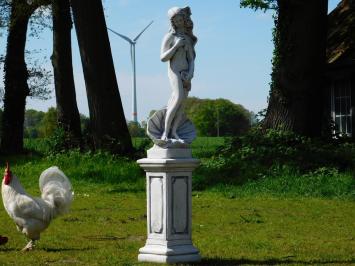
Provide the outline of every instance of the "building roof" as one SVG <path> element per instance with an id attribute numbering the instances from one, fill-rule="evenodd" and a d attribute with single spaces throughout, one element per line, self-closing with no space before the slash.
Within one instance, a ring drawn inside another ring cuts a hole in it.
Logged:
<path id="1" fill-rule="evenodd" d="M 326 55 L 328 63 L 333 63 L 341 61 L 345 58 L 354 53 L 355 43 L 355 0 L 342 0 L 338 5 L 328 16 L 328 25 L 327 44 L 327 48 Z"/>

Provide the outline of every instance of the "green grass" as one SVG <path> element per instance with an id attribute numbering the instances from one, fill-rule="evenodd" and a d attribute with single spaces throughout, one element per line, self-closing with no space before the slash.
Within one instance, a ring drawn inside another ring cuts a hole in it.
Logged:
<path id="1" fill-rule="evenodd" d="M 89 152 L 85 153 L 81 153 L 77 151 L 72 151 L 65 154 L 52 155 L 43 157 L 37 155 L 0 158 L 0 165 L 5 165 L 5 159 L 9 162 L 16 175 L 20 177 L 27 177 L 23 180 L 23 184 L 30 187 L 37 186 L 37 179 L 42 171 L 50 166 L 55 165 L 63 169 L 73 182 L 83 183 L 85 185 L 93 185 L 106 184 L 117 191 L 128 192 L 144 191 L 145 184 L 144 171 L 140 168 L 136 162 L 125 158 L 113 156 L 107 153 L 93 153 Z"/>
<path id="2" fill-rule="evenodd" d="M 198 137 L 191 145 L 193 156 L 197 158 L 207 158 L 214 154 L 216 151 L 216 149 L 223 145 L 225 142 L 226 138 L 222 137 Z"/>
<path id="3" fill-rule="evenodd" d="M 48 143 L 46 138 L 42 138 L 30 139 L 26 138 L 28 139 L 24 139 L 24 145 L 26 149 L 31 151 L 35 153 L 46 153 L 50 150 L 49 149 Z"/>
<path id="4" fill-rule="evenodd" d="M 197 137 L 196 139 L 191 145 L 193 156 L 199 158 L 207 158 L 215 154 L 216 150 L 216 149 L 225 144 L 225 140 L 228 138 L 220 137 Z M 143 147 L 147 149 L 151 147 L 152 145 L 151 141 L 147 138 L 132 138 L 132 142 L 134 147 L 137 148 L 141 148 Z"/>
<path id="5" fill-rule="evenodd" d="M 349 173 L 327 168 L 322 168 L 308 174 L 301 174 L 293 169 L 286 167 L 271 169 L 269 176 L 263 176 L 239 184 L 217 175 L 218 171 L 209 168 L 217 169 L 214 160 L 206 158 L 194 177 L 194 187 L 201 191 L 193 191 L 193 242 L 200 250 L 203 260 L 199 265 L 326 265 L 355 265 L 355 221 L 354 178 Z M 144 173 L 134 161 L 110 155 L 106 153 L 81 153 L 73 151 L 66 154 L 43 157 L 35 153 L 24 156 L 0 158 L 0 164 L 4 165 L 5 160 L 9 160 L 13 170 L 29 193 L 35 196 L 39 196 L 38 181 L 39 174 L 48 166 L 57 165 L 65 172 L 72 181 L 75 192 L 75 198 L 70 213 L 53 221 L 49 228 L 43 233 L 35 251 L 28 253 L 20 253 L 26 242 L 24 236 L 16 230 L 14 223 L 7 215 L 4 210 L 0 210 L 0 234 L 8 236 L 10 240 L 8 244 L 0 247 L 0 265 L 154 265 L 137 262 L 138 249 L 143 246 L 146 238 L 146 223 L 145 180 Z M 193 149 L 198 153 L 202 146 L 206 147 L 206 154 L 217 146 L 223 144 L 223 140 L 198 139 Z"/>
<path id="6" fill-rule="evenodd" d="M 340 171 L 334 168 L 329 168 L 323 167 L 307 173 L 303 174 L 293 167 L 285 166 L 272 168 L 267 175 L 261 175 L 256 172 L 254 177 L 250 179 L 240 179 L 239 175 L 230 174 L 226 176 L 219 173 L 217 168 L 213 159 L 205 159 L 202 166 L 195 171 L 193 178 L 193 188 L 199 190 L 206 190 L 218 192 L 229 198 L 241 197 L 259 195 L 270 195 L 278 197 L 312 197 L 332 199 L 333 198 L 355 200 L 355 180 L 353 171 Z M 214 163 L 212 167 L 209 166 L 210 163 Z"/>
<path id="7" fill-rule="evenodd" d="M 218 193 L 198 192 L 193 195 L 193 242 L 200 250 L 203 260 L 199 265 L 237 265 L 241 264 L 262 265 L 290 264 L 295 265 L 315 264 L 350 265 L 355 262 L 355 234 L 353 229 L 355 225 L 354 202 L 338 200 L 316 199 L 284 199 L 269 197 L 248 197 L 236 199 L 226 199 Z M 49 228 L 43 233 L 35 251 L 24 254 L 18 251 L 26 244 L 24 237 L 17 231 L 11 219 L 3 212 L 0 218 L 1 233 L 10 237 L 9 244 L 0 247 L 0 265 L 149 265 L 137 262 L 138 249 L 144 245 L 146 236 L 145 193 L 113 192 L 110 186 L 78 183 L 74 182 L 76 192 L 75 199 L 70 213 L 53 221 Z"/>
<path id="8" fill-rule="evenodd" d="M 226 138 L 222 137 L 198 137 L 191 145 L 193 156 L 200 158 L 206 158 L 210 156 L 215 153 L 216 149 L 224 144 Z M 46 139 L 36 138 L 38 139 L 25 139 L 24 142 L 26 149 L 39 153 L 48 153 L 49 149 L 48 143 Z M 135 148 L 140 149 L 149 149 L 153 145 L 149 138 L 132 138 L 132 143 Z"/>
<path id="9" fill-rule="evenodd" d="M 244 197 L 258 195 L 269 195 L 279 197 L 313 197 L 333 199 L 331 198 L 355 200 L 355 180 L 350 172 L 339 172 L 338 170 L 330 168 L 321 168 L 306 174 L 302 174 L 290 167 L 278 167 L 270 170 L 270 175 L 266 176 L 257 176 L 253 179 L 248 180 L 244 180 L 240 183 L 238 177 L 232 174 L 227 176 L 220 175 L 217 168 L 216 170 L 215 159 L 202 159 L 202 164 L 193 174 L 193 190 L 217 192 L 226 198 Z M 107 184 L 111 186 L 111 189 L 117 192 L 145 192 L 145 186 L 144 171 L 140 168 L 136 162 L 125 158 L 114 156 L 104 152 L 98 153 L 80 153 L 77 151 L 72 151 L 65 154 L 52 155 L 44 157 L 34 155 L 11 158 L 11 157 L 6 158 L 15 169 L 18 176 L 22 176 L 33 177 L 24 180 L 26 186 L 33 186 L 37 185 L 37 178 L 42 170 L 52 165 L 56 165 L 65 170 L 67 174 L 74 181 L 95 184 Z M 0 165 L 5 165 L 5 158 L 0 158 Z"/>

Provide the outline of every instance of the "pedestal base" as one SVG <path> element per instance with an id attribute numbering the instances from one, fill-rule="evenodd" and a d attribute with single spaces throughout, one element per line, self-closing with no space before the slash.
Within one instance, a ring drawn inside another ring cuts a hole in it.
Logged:
<path id="1" fill-rule="evenodd" d="M 197 262 L 201 260 L 198 249 L 193 246 L 191 236 L 192 226 L 191 222 L 192 212 L 191 197 L 192 177 L 192 172 L 199 164 L 199 160 L 191 158 L 191 149 L 163 149 L 158 147 L 154 147 L 148 151 L 148 158 L 142 159 L 137 161 L 140 166 L 146 171 L 147 185 L 147 230 L 148 236 L 145 246 L 139 250 L 138 260 L 147 262 L 170 263 L 178 263 Z"/>
<path id="2" fill-rule="evenodd" d="M 150 245 L 148 244 L 139 250 L 140 254 L 138 256 L 138 260 L 144 262 L 170 263 L 198 262 L 201 260 L 199 252 L 192 244 L 188 245 L 170 246 L 154 245 Z"/>
<path id="3" fill-rule="evenodd" d="M 164 255 L 144 254 L 139 254 L 138 257 L 138 261 L 145 262 L 167 263 L 184 263 L 197 262 L 201 261 L 201 258 L 199 254 L 181 255 L 174 255 L 168 256 Z"/>
<path id="4" fill-rule="evenodd" d="M 147 151 L 147 157 L 151 159 L 164 159 L 171 158 L 175 159 L 180 158 L 192 158 L 192 153 L 191 149 L 183 148 L 174 148 L 166 149 L 159 147 L 156 145 L 155 144 L 152 148 Z"/>

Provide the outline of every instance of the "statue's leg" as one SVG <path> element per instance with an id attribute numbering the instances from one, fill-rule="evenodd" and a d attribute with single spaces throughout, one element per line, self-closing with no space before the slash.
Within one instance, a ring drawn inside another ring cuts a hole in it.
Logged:
<path id="1" fill-rule="evenodd" d="M 180 106 L 181 107 L 177 110 L 174 121 L 173 122 L 172 131 L 171 129 L 171 134 L 173 138 L 179 140 L 180 138 L 177 133 L 177 130 L 178 126 L 180 123 L 182 115 L 183 111 L 182 113 L 183 108 Z"/>
<path id="2" fill-rule="evenodd" d="M 183 117 L 185 107 L 185 103 L 188 96 L 188 90 L 184 88 L 183 90 L 184 94 L 183 99 L 181 103 L 179 108 L 176 113 L 175 118 L 173 122 L 172 129 L 172 135 L 175 139 L 179 140 L 180 138 L 177 133 L 177 130 L 180 125 L 181 121 Z"/>
<path id="3" fill-rule="evenodd" d="M 169 134 L 171 127 L 172 122 L 176 116 L 176 114 L 182 103 L 184 95 L 183 90 L 183 85 L 181 80 L 179 76 L 175 73 L 171 71 L 169 74 L 169 78 L 172 89 L 172 97 L 168 104 L 165 119 L 164 127 L 164 131 L 161 138 L 163 140 L 167 140 L 169 136 Z"/>

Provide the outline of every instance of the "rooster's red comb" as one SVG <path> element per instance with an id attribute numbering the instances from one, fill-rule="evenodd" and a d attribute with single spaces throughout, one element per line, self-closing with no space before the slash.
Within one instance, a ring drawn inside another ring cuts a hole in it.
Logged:
<path id="1" fill-rule="evenodd" d="M 6 162 L 6 167 L 4 177 L 4 183 L 5 185 L 9 185 L 9 184 L 11 181 L 11 177 L 12 175 L 10 169 L 9 164 L 10 163 Z"/>

